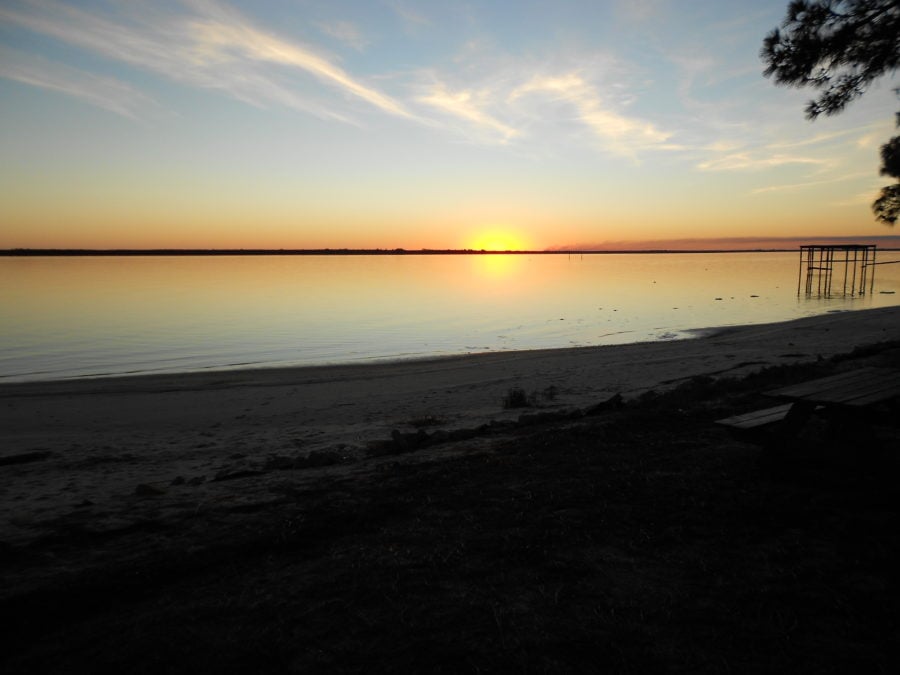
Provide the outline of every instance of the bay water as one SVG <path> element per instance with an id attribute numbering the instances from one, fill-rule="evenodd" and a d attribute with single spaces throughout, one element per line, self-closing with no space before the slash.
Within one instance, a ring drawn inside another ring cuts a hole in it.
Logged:
<path id="1" fill-rule="evenodd" d="M 836 311 L 848 311 L 900 304 L 900 263 L 874 266 L 874 285 L 863 295 L 824 298 L 799 295 L 800 259 L 796 252 L 748 252 L 736 253 L 441 255 L 324 255 L 0 257 L 0 382 L 8 382 L 219 369 L 372 362 L 481 352 L 614 344 L 687 338 L 702 328 L 773 322 Z M 900 261 L 900 251 L 878 251 L 878 263 Z"/>

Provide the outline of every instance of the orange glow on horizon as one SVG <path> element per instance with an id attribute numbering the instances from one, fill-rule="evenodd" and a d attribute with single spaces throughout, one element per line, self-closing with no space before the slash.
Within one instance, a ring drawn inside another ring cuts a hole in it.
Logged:
<path id="1" fill-rule="evenodd" d="M 530 250 L 526 241 L 519 235 L 515 233 L 500 229 L 490 229 L 476 234 L 466 248 L 478 251 L 517 251 Z"/>

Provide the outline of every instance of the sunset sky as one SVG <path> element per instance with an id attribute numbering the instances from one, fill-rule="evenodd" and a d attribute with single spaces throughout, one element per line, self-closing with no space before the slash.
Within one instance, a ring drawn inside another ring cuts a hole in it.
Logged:
<path id="1" fill-rule="evenodd" d="M 783 20 L 787 0 L 602 0 L 506 1 L 342 0 L 57 2 L 4 0 L 0 7 L 0 247 L 150 248 L 481 248 L 628 247 L 716 238 L 716 244 L 769 238 L 868 237 L 900 234 L 874 221 L 869 206 L 880 185 L 878 148 L 893 135 L 899 78 L 883 80 L 839 116 L 808 122 L 802 109 L 814 92 L 776 87 L 763 76 L 759 52 L 764 35 Z"/>

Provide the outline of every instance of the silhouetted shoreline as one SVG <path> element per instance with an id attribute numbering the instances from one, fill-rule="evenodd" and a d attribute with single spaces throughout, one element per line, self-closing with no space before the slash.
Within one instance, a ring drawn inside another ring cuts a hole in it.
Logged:
<path id="1" fill-rule="evenodd" d="M 796 252 L 798 247 L 785 248 L 694 249 L 633 249 L 583 250 L 534 250 L 512 251 L 460 249 L 333 249 L 329 248 L 319 249 L 14 249 L 0 250 L 0 257 L 44 257 L 151 256 L 364 256 L 407 255 L 419 256 L 436 255 L 600 255 L 613 254 L 672 254 Z M 900 248 L 879 248 L 878 251 L 894 251 Z"/>

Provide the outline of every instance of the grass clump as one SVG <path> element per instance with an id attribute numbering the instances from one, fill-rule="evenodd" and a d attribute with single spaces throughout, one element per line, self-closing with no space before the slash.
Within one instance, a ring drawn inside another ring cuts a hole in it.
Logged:
<path id="1" fill-rule="evenodd" d="M 518 387 L 514 387 L 509 389 L 503 399 L 503 405 L 504 409 L 509 409 L 530 407 L 534 407 L 539 405 L 541 401 L 555 401 L 559 392 L 558 387 L 551 385 L 540 391 L 535 390 L 530 393 L 526 393 L 525 389 Z"/>
<path id="2" fill-rule="evenodd" d="M 529 407 L 533 404 L 523 388 L 514 387 L 509 389 L 503 399 L 503 405 L 504 409 L 509 409 Z"/>
<path id="3" fill-rule="evenodd" d="M 448 421 L 438 416 L 429 414 L 411 419 L 406 423 L 409 425 L 418 428 L 440 426 L 445 425 Z"/>

